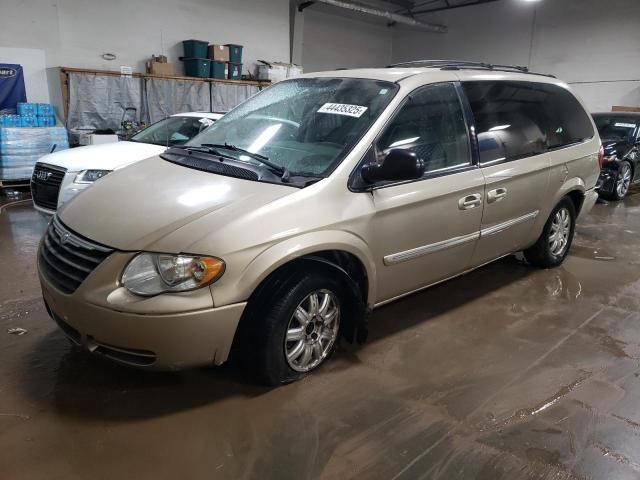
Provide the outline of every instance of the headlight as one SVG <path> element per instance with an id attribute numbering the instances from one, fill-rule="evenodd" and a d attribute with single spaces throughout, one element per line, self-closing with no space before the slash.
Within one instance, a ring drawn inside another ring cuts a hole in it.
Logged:
<path id="1" fill-rule="evenodd" d="M 149 253 L 141 253 L 132 259 L 124 270 L 122 277 L 122 285 L 134 294 L 149 296 L 167 292 L 181 292 L 200 288 L 212 283 L 221 277 L 225 269 L 225 264 L 223 260 L 214 257 L 200 256 L 176 255 Z"/>
<path id="2" fill-rule="evenodd" d="M 87 184 L 92 183 L 106 175 L 112 172 L 109 170 L 83 170 L 77 174 L 74 180 L 74 183 L 81 184 Z"/>

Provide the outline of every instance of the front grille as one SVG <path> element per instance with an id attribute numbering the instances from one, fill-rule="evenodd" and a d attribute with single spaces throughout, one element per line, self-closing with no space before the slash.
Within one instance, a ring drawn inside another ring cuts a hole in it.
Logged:
<path id="1" fill-rule="evenodd" d="M 36 163 L 31 180 L 31 187 L 33 200 L 37 206 L 51 210 L 56 210 L 61 184 L 66 173 L 66 169 L 61 167 L 57 167 L 42 163 Z"/>
<path id="2" fill-rule="evenodd" d="M 73 293 L 92 271 L 106 258 L 112 253 L 113 249 L 100 245 L 79 236 L 68 229 L 54 216 L 45 233 L 39 249 L 39 261 L 42 272 L 53 285 L 63 292 L 69 294 Z"/>

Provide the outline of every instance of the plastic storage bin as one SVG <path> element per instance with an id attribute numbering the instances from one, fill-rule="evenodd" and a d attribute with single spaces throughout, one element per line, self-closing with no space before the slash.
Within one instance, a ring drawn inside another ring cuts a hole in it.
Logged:
<path id="1" fill-rule="evenodd" d="M 210 77 L 218 79 L 227 79 L 227 67 L 225 62 L 219 61 L 211 61 L 211 68 Z"/>
<path id="2" fill-rule="evenodd" d="M 208 42 L 204 41 L 196 40 L 183 40 L 184 54 L 184 58 L 206 58 L 208 55 Z"/>
<path id="3" fill-rule="evenodd" d="M 225 46 L 229 47 L 229 62 L 232 63 L 241 64 L 242 62 L 242 57 L 243 47 L 242 45 L 228 44 Z"/>
<path id="4" fill-rule="evenodd" d="M 185 76 L 204 78 L 209 78 L 210 74 L 210 60 L 203 58 L 185 58 L 184 61 Z"/>
<path id="5" fill-rule="evenodd" d="M 17 114 L 20 115 L 36 115 L 37 113 L 37 104 L 33 103 L 25 103 L 21 102 L 17 104 Z"/>
<path id="6" fill-rule="evenodd" d="M 242 74 L 242 64 L 232 63 L 230 62 L 227 64 L 228 68 L 228 76 L 227 78 L 231 80 L 241 80 Z"/>

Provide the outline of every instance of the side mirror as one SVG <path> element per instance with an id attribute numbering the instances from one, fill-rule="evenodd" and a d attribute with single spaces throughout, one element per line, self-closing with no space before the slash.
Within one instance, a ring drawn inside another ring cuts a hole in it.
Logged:
<path id="1" fill-rule="evenodd" d="M 365 164 L 361 170 L 361 176 L 364 181 L 370 184 L 382 181 L 396 181 L 411 180 L 420 178 L 424 175 L 425 167 L 424 163 L 414 152 L 404 149 L 394 149 L 389 151 L 381 163 L 373 163 Z"/>

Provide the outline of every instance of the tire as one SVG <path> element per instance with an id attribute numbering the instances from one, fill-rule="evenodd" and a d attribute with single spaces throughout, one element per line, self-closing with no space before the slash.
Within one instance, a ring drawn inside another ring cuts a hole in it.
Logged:
<path id="1" fill-rule="evenodd" d="M 240 346 L 240 363 L 251 377 L 261 383 L 273 386 L 293 382 L 318 369 L 330 357 L 334 350 L 340 335 L 340 315 L 346 311 L 348 298 L 343 283 L 336 277 L 321 269 L 305 272 L 296 272 L 273 282 L 253 301 L 245 325 L 244 345 Z M 323 314 L 322 308 L 326 308 Z"/>
<path id="2" fill-rule="evenodd" d="M 575 230 L 576 211 L 573 202 L 568 197 L 564 197 L 552 211 L 545 225 L 542 233 L 534 245 L 524 251 L 525 258 L 531 265 L 542 268 L 549 268 L 559 266 L 565 259 L 571 246 Z"/>
<path id="3" fill-rule="evenodd" d="M 605 199 L 613 201 L 620 201 L 625 197 L 629 189 L 633 175 L 633 170 L 631 164 L 627 161 L 621 161 L 619 165 L 614 183 L 612 192 L 602 192 Z"/>

